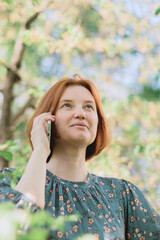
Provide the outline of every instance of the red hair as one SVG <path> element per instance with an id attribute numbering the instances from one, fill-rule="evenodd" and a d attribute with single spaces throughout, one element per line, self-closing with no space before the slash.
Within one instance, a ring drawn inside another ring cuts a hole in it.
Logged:
<path id="1" fill-rule="evenodd" d="M 33 152 L 33 146 L 31 140 L 31 132 L 33 124 L 34 118 L 41 114 L 42 113 L 46 112 L 50 112 L 54 115 L 56 111 L 59 101 L 63 93 L 68 86 L 70 86 L 77 85 L 82 86 L 88 89 L 92 95 L 95 101 L 97 109 L 98 119 L 98 123 L 97 134 L 95 139 L 94 142 L 89 145 L 86 150 L 86 161 L 93 157 L 94 156 L 98 155 L 104 148 L 110 144 L 111 140 L 111 132 L 104 114 L 100 97 L 99 93 L 95 85 L 90 80 L 82 78 L 82 77 L 77 74 L 76 74 L 71 78 L 63 78 L 54 84 L 44 95 L 40 101 L 34 113 L 30 119 L 27 125 L 26 132 L 27 138 L 31 146 Z M 54 146 L 54 140 L 51 147 L 51 152 L 49 156 L 50 157 L 51 157 Z"/>

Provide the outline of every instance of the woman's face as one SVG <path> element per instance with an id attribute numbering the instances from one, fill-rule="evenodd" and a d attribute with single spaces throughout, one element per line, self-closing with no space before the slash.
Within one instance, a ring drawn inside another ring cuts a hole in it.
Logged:
<path id="1" fill-rule="evenodd" d="M 61 97 L 59 101 L 57 109 L 55 115 L 55 123 L 56 131 L 58 134 L 59 138 L 54 140 L 58 143 L 67 143 L 80 146 L 84 146 L 86 147 L 92 143 L 96 138 L 98 122 L 98 118 L 95 100 L 92 95 L 88 89 L 82 86 L 69 86 L 64 92 Z"/>

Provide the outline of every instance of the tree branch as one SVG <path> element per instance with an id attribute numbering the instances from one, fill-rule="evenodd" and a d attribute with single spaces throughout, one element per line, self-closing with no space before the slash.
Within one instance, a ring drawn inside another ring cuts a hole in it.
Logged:
<path id="1" fill-rule="evenodd" d="M 4 62 L 2 62 L 4 61 L 0 59 L 0 65 L 4 65 L 8 71 L 9 73 L 9 71 L 13 73 L 15 76 L 16 80 L 17 81 L 15 82 L 20 81 L 21 77 L 18 71 L 19 70 L 15 70 L 11 68 L 12 67 L 8 65 Z"/>
<path id="2" fill-rule="evenodd" d="M 23 36 L 21 35 L 20 34 L 16 41 L 14 47 L 13 53 L 10 64 L 10 68 L 13 70 L 16 70 L 20 68 L 22 60 L 22 58 L 25 48 L 25 44 L 23 42 Z M 23 26 L 21 27 L 20 32 L 22 32 L 26 30 L 27 29 L 29 29 L 33 21 L 35 21 L 37 17 L 38 17 L 41 12 L 38 12 L 34 14 L 28 19 L 27 19 Z"/>
<path id="3" fill-rule="evenodd" d="M 12 102 L 14 98 L 13 93 L 14 84 L 18 81 L 22 80 L 21 79 L 20 75 L 18 74 L 18 70 L 20 69 L 26 45 L 23 42 L 23 37 L 21 33 L 27 29 L 29 29 L 33 21 L 35 21 L 38 16 L 40 13 L 40 11 L 32 15 L 29 19 L 28 18 L 22 26 L 20 30 L 20 33 L 15 42 L 15 43 L 12 56 L 10 62 L 9 66 L 5 65 L 7 69 L 7 74 L 6 78 L 5 85 L 3 92 L 4 99 L 2 107 L 2 117 L 0 123 L 1 137 L 0 141 L 3 143 L 7 140 L 12 138 L 12 132 L 10 126 L 14 124 L 15 122 L 25 110 L 33 104 L 32 102 L 33 100 L 32 98 L 28 100 L 22 108 L 18 111 L 16 115 L 13 116 L 11 108 L 11 102 Z M 4 160 L 1 156 L 1 167 L 8 166 L 8 162 Z"/>
<path id="4" fill-rule="evenodd" d="M 33 21 L 36 20 L 36 19 L 39 15 L 41 12 L 42 11 L 38 12 L 37 12 L 30 17 L 26 22 L 25 25 L 25 29 L 29 29 Z"/>
<path id="5" fill-rule="evenodd" d="M 11 121 L 13 126 L 14 124 L 15 126 L 15 122 L 19 119 L 18 118 L 22 116 L 22 115 L 28 107 L 32 107 L 33 108 L 34 107 L 34 103 L 35 99 L 32 95 L 26 102 L 19 110 L 15 115 L 14 114 Z"/>

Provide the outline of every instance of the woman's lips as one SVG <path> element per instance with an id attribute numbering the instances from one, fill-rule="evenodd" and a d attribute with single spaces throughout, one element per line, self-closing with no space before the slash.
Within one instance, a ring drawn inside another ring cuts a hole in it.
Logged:
<path id="1" fill-rule="evenodd" d="M 84 128 L 88 128 L 88 126 L 84 124 L 76 123 L 74 124 L 72 124 L 71 127 L 75 127 Z"/>
<path id="2" fill-rule="evenodd" d="M 75 127 L 86 128 L 86 126 L 80 125 L 75 125 L 71 127 Z"/>

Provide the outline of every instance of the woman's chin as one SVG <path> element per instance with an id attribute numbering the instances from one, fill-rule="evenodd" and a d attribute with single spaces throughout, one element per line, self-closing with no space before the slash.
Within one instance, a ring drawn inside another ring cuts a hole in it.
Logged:
<path id="1" fill-rule="evenodd" d="M 71 144 L 72 142 L 73 145 L 77 145 L 78 147 L 83 146 L 81 147 L 86 147 L 91 144 L 92 141 L 89 139 L 81 137 L 82 138 L 78 138 L 70 139 L 69 143 Z"/>
<path id="2" fill-rule="evenodd" d="M 83 133 L 79 134 L 73 134 L 67 137 L 67 138 L 65 137 L 64 139 L 64 136 L 59 138 L 60 139 L 56 139 L 56 142 L 62 145 L 75 145 L 73 146 L 77 145 L 78 147 L 83 146 L 81 147 L 86 147 L 92 143 L 93 141 L 94 140 L 90 139 L 90 137 L 85 134 L 81 134 Z"/>

